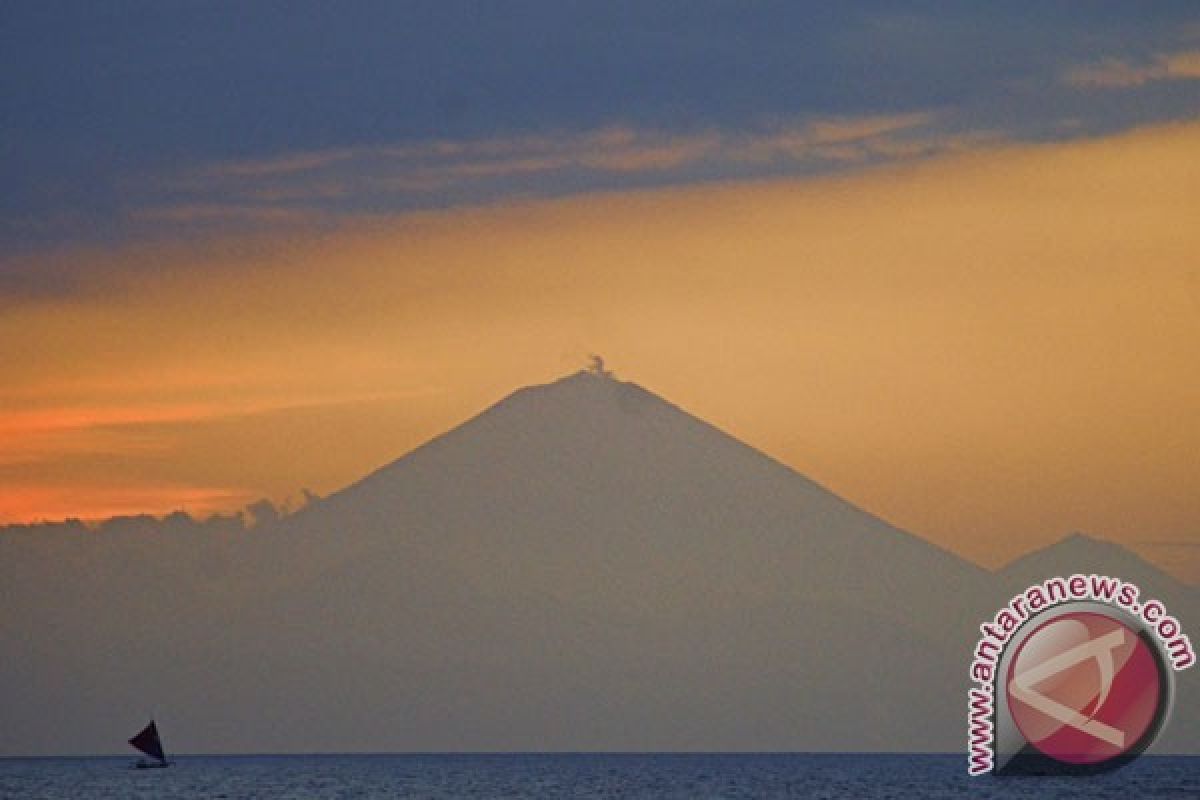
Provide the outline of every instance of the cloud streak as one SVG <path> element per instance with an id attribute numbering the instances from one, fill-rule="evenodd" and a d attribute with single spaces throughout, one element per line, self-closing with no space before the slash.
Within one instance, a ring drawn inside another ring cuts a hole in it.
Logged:
<path id="1" fill-rule="evenodd" d="M 376 392 L 320 397 L 306 396 L 269 400 L 230 400 L 218 402 L 194 402 L 124 405 L 83 405 L 43 408 L 11 409 L 0 421 L 0 467 L 50 462 L 77 454 L 131 455 L 170 451 L 172 437 L 166 431 L 173 426 L 191 426 L 220 420 L 393 399 L 405 393 L 393 392 Z"/>
<path id="2" fill-rule="evenodd" d="M 961 135 L 939 128 L 937 116 L 926 111 L 900 114 L 822 117 L 755 130 L 709 129 L 684 134 L 619 125 L 572 133 L 417 142 L 288 154 L 264 160 L 237 160 L 208 164 L 156 179 L 157 203 L 136 209 L 131 216 L 138 222 L 190 226 L 239 222 L 270 226 L 314 223 L 320 216 L 337 217 L 375 207 L 411 209 L 502 198 L 511 194 L 553 196 L 594 188 L 683 184 L 697 181 L 836 172 L 849 168 L 932 155 L 975 145 L 986 137 Z"/>
<path id="3" fill-rule="evenodd" d="M 1162 81 L 1183 81 L 1200 80 L 1200 49 L 1154 55 L 1149 61 L 1135 61 L 1117 58 L 1109 58 L 1093 63 L 1072 67 L 1063 74 L 1062 79 L 1069 86 L 1085 89 L 1126 89 L 1140 87 L 1150 83 Z"/>
<path id="4" fill-rule="evenodd" d="M 180 189 L 231 188 L 253 184 L 253 190 L 271 195 L 270 180 L 302 179 L 293 197 L 304 196 L 303 186 L 312 186 L 307 195 L 315 198 L 350 195 L 354 190 L 401 184 L 430 189 L 446 187 L 465 180 L 579 169 L 624 173 L 669 171 L 707 160 L 726 165 L 758 160 L 764 152 L 811 164 L 831 161 L 821 148 L 834 143 L 861 148 L 864 154 L 886 152 L 887 145 L 902 140 L 916 140 L 935 148 L 946 139 L 931 128 L 935 116 L 923 112 L 859 117 L 826 117 L 761 131 L 713 130 L 684 134 L 616 125 L 580 133 L 457 140 L 434 140 L 412 144 L 297 154 L 264 161 L 234 161 L 208 165 L 176 179 L 175 185 Z M 346 181 L 335 191 L 322 179 L 340 176 Z"/>

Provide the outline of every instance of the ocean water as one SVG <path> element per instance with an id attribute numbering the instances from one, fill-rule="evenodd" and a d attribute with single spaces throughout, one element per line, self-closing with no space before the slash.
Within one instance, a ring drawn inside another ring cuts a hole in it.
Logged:
<path id="1" fill-rule="evenodd" d="M 91 758 L 0 759 L 0 798 L 18 800 L 154 799 L 268 800 L 276 797 L 303 800 L 390 798 L 755 798 L 1039 798 L 1200 798 L 1200 757 L 1147 757 L 1115 772 L 1086 778 L 967 778 L 962 755 L 758 754 L 506 754 L 474 755 L 182 756 L 172 768 L 161 770 L 130 770 L 131 758 Z"/>

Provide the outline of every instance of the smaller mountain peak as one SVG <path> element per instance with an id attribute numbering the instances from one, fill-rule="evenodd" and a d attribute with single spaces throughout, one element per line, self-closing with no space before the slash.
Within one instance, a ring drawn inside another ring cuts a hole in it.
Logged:
<path id="1" fill-rule="evenodd" d="M 1067 570 L 1078 572 L 1116 570 L 1123 574 L 1129 572 L 1131 565 L 1143 564 L 1141 557 L 1120 543 L 1075 531 L 1050 544 L 1019 557 L 1002 568 L 1007 572 L 1035 569 L 1044 572 L 1048 570 L 1061 572 Z M 1145 564 L 1150 569 L 1153 565 Z"/>
<path id="2" fill-rule="evenodd" d="M 1107 551 L 1126 550 L 1119 544 L 1109 540 L 1090 535 L 1080 531 L 1075 531 L 1065 536 L 1056 543 L 1049 547 L 1054 548 L 1064 548 L 1071 551 Z"/>
<path id="3" fill-rule="evenodd" d="M 1128 553 L 1128 549 L 1115 542 L 1079 531 L 1073 531 L 1054 542 L 1028 555 L 1028 557 L 1044 557 L 1050 554 L 1064 555 L 1071 558 L 1107 557 Z"/>

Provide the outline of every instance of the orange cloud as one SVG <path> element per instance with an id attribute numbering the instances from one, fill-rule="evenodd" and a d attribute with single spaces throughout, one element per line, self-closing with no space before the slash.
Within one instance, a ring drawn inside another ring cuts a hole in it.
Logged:
<path id="1" fill-rule="evenodd" d="M 169 450 L 169 442 L 163 437 L 146 430 L 162 430 L 166 425 L 177 431 L 179 427 L 234 417 L 252 416 L 332 405 L 353 404 L 402 396 L 397 392 L 375 392 L 281 399 L 244 399 L 219 402 L 162 404 L 158 405 L 77 406 L 71 407 L 27 408 L 10 413 L 0 420 L 0 465 L 27 464 L 32 461 L 52 459 L 71 453 L 114 453 L 163 452 Z"/>
<path id="2" fill-rule="evenodd" d="M 8 414 L 0 422 L 0 443 L 15 435 L 67 430 L 200 419 L 230 412 L 205 403 L 170 407 L 107 407 L 34 409 Z"/>

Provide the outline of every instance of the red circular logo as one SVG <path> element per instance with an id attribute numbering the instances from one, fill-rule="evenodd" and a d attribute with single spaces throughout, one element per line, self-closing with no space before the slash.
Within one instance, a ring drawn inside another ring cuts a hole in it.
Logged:
<path id="1" fill-rule="evenodd" d="M 1167 698 L 1156 656 L 1136 632 L 1117 619 L 1101 613 L 1080 611 L 1059 615 L 1037 628 L 1022 642 L 1008 669 L 1006 689 L 1011 716 L 1026 741 L 1050 758 L 1070 764 L 1098 764 L 1126 754 L 1143 743 L 1143 738 L 1160 717 L 1160 706 Z"/>

